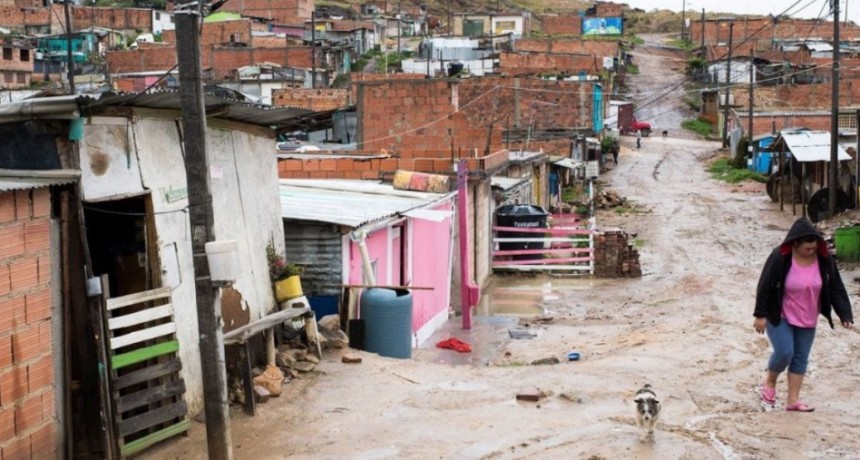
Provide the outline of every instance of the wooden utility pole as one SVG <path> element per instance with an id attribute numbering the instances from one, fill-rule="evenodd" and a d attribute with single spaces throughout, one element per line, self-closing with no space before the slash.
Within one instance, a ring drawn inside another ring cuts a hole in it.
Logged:
<path id="1" fill-rule="evenodd" d="M 701 20 L 702 25 L 701 36 L 701 47 L 704 52 L 705 44 L 705 25 L 706 27 L 705 18 L 705 10 L 703 7 L 702 11 Z"/>
<path id="2" fill-rule="evenodd" d="M 681 21 L 682 19 L 681 27 L 680 38 L 682 42 L 686 42 L 685 37 L 686 22 L 685 18 L 686 6 L 686 0 L 683 0 L 682 7 L 682 12 Z"/>
<path id="3" fill-rule="evenodd" d="M 749 91 L 748 130 L 748 134 L 749 146 L 752 146 L 754 133 L 753 132 L 753 117 L 754 95 L 755 66 L 754 54 L 754 50 L 751 50 L 750 57 Z"/>
<path id="4" fill-rule="evenodd" d="M 67 73 L 69 84 L 69 94 L 73 95 L 76 94 L 76 90 L 74 80 L 74 56 L 72 42 L 72 28 L 70 12 L 70 0 L 66 0 L 64 3 L 64 12 L 66 29 L 67 47 Z"/>
<path id="5" fill-rule="evenodd" d="M 729 26 L 728 51 L 727 57 L 726 74 L 726 88 L 724 106 L 723 134 L 722 139 L 722 147 L 725 148 L 729 146 L 728 138 L 729 118 L 729 101 L 731 93 L 731 67 L 732 49 L 733 27 L 734 23 L 730 21 Z M 732 154 L 732 158 L 734 158 L 734 151 Z"/>
<path id="6" fill-rule="evenodd" d="M 316 16 L 316 10 L 313 10 L 312 13 L 311 24 L 312 28 L 311 33 L 311 51 L 312 49 L 311 58 L 311 88 L 315 88 L 316 84 L 316 38 L 315 34 L 316 24 L 315 18 Z"/>
<path id="7" fill-rule="evenodd" d="M 209 180 L 209 167 L 206 143 L 206 124 L 204 98 L 201 74 L 201 58 L 199 40 L 199 33 L 201 18 L 199 11 L 177 11 L 175 15 L 177 42 L 177 57 L 179 65 L 180 95 L 189 213 L 195 278 L 200 356 L 202 371 L 208 453 L 209 459 L 232 460 L 232 448 L 226 379 L 226 374 L 220 304 L 217 300 L 217 289 L 211 281 L 205 251 L 205 243 L 214 240 L 214 220 Z"/>
<path id="8" fill-rule="evenodd" d="M 833 49 L 832 80 L 832 97 L 830 162 L 828 186 L 828 213 L 830 218 L 836 214 L 837 188 L 838 156 L 838 127 L 839 105 L 840 58 L 840 53 L 839 0 L 831 0 L 834 26 Z"/>

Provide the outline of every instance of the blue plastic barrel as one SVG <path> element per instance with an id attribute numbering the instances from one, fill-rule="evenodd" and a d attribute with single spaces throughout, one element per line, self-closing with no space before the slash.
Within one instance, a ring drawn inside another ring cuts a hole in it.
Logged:
<path id="1" fill-rule="evenodd" d="M 364 291 L 361 296 L 360 305 L 360 316 L 365 324 L 365 351 L 377 353 L 381 356 L 406 359 L 411 358 L 412 346 L 412 318 L 413 302 L 411 293 L 407 290 L 403 289 L 372 288 Z"/>

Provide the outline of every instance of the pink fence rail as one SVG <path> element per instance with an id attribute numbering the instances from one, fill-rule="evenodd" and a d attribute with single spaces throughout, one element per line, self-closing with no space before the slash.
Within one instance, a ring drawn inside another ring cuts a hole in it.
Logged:
<path id="1" fill-rule="evenodd" d="M 492 267 L 497 270 L 540 271 L 564 271 L 593 273 L 594 252 L 593 247 L 593 230 L 581 227 L 584 223 L 579 216 L 572 214 L 554 215 L 552 220 L 553 228 L 533 228 L 498 226 L 491 227 L 495 233 L 494 247 L 498 248 L 503 244 L 520 244 L 531 246 L 531 248 L 507 249 L 494 249 Z M 515 236 L 508 236 L 512 233 L 520 234 Z"/>

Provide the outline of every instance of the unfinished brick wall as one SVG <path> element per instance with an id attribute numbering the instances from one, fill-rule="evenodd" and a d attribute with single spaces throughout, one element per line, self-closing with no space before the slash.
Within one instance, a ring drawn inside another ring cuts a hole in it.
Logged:
<path id="1" fill-rule="evenodd" d="M 550 53 L 563 54 L 584 54 L 601 57 L 606 56 L 617 56 L 619 49 L 619 42 L 616 40 L 591 40 L 569 39 L 519 39 L 514 42 L 514 51 L 520 51 Z"/>
<path id="2" fill-rule="evenodd" d="M 598 232 L 595 236 L 594 261 L 594 276 L 609 278 L 632 277 L 641 277 L 642 273 L 638 251 L 632 244 L 627 233 L 619 229 L 609 229 Z"/>
<path id="3" fill-rule="evenodd" d="M 819 130 L 830 131 L 831 125 L 830 114 L 812 115 L 794 115 L 790 111 L 786 111 L 779 115 L 760 115 L 754 114 L 753 121 L 753 132 L 756 136 L 762 134 L 773 132 L 778 132 L 784 129 L 804 127 L 814 130 Z M 748 130 L 748 123 L 749 118 L 747 113 L 738 113 L 741 127 L 745 134 Z"/>
<path id="4" fill-rule="evenodd" d="M 201 26 L 200 39 L 201 50 L 209 48 L 213 45 L 219 45 L 231 43 L 243 43 L 252 46 L 251 21 L 246 19 L 205 23 Z M 176 30 L 166 30 L 162 32 L 163 41 L 169 43 L 176 43 Z M 278 44 L 283 47 L 285 43 L 282 38 Z"/>
<path id="5" fill-rule="evenodd" d="M 486 77 L 479 79 L 468 79 L 461 82 L 458 90 L 459 106 L 470 122 L 478 126 L 488 126 L 490 121 L 496 118 L 496 127 L 520 127 L 536 124 L 541 127 L 567 128 L 590 127 L 592 122 L 593 92 L 594 82 L 544 80 L 534 78 Z"/>
<path id="6" fill-rule="evenodd" d="M 134 30 L 150 32 L 152 29 L 152 10 L 139 8 L 116 8 L 110 7 L 72 6 L 73 30 L 79 30 L 91 27 L 100 27 L 118 30 Z"/>
<path id="7" fill-rule="evenodd" d="M 623 9 L 625 5 L 620 3 L 606 2 L 601 2 L 599 1 L 594 4 L 595 10 L 595 16 L 600 17 L 619 17 L 623 16 Z"/>
<path id="8" fill-rule="evenodd" d="M 3 459 L 55 458 L 55 412 L 51 312 L 50 193 L 48 188 L 0 192 L 0 451 Z"/>
<path id="9" fill-rule="evenodd" d="M 757 87 L 753 89 L 754 107 L 758 110 L 772 110 L 803 111 L 812 109 L 827 110 L 831 109 L 832 85 L 828 83 L 795 85 L 781 85 L 769 87 Z M 840 80 L 840 107 L 849 107 L 860 106 L 860 82 L 852 80 Z M 736 107 L 749 107 L 749 88 L 739 84 L 732 89 Z"/>
<path id="10" fill-rule="evenodd" d="M 392 175 L 398 170 L 403 170 L 433 173 L 454 174 L 454 163 L 460 160 L 456 158 L 438 159 L 427 158 L 407 159 L 392 157 L 380 158 L 377 153 L 371 153 L 365 152 L 352 154 L 348 157 L 341 157 L 326 159 L 320 159 L 317 154 L 312 158 L 301 158 L 301 154 L 290 158 L 278 160 L 278 173 L 280 178 L 344 179 L 366 179 L 379 180 Z M 508 161 L 509 155 L 508 150 L 500 150 L 489 155 L 465 160 L 470 171 L 479 171 L 497 168 Z"/>
<path id="11" fill-rule="evenodd" d="M 52 34 L 56 32 L 60 29 L 54 27 L 60 25 L 52 15 L 50 8 L 23 8 L 16 6 L 0 6 L 0 27 L 8 28 L 15 31 L 24 32 L 27 26 L 50 26 Z M 62 8 L 57 11 L 62 16 Z"/>
<path id="12" fill-rule="evenodd" d="M 299 88 L 295 89 L 277 89 L 272 91 L 273 105 L 280 106 L 304 108 L 316 111 L 325 111 L 345 107 L 350 105 L 350 94 L 349 90 L 343 89 L 322 89 Z"/>
<path id="13" fill-rule="evenodd" d="M 472 122 L 458 109 L 457 83 L 450 83 L 446 80 L 388 80 L 376 82 L 359 83 L 357 101 L 359 118 L 357 138 L 362 149 L 370 151 L 384 151 L 396 153 L 402 158 L 423 159 L 439 159 L 455 157 L 478 157 L 486 151 L 494 152 L 501 149 L 501 130 Z"/>
<path id="14" fill-rule="evenodd" d="M 0 70 L 16 71 L 29 72 L 33 72 L 34 68 L 35 54 L 34 49 L 11 46 L 0 46 L 0 50 L 2 50 L 2 55 L 0 55 Z M 7 56 L 12 59 L 6 59 Z"/>
<path id="15" fill-rule="evenodd" d="M 263 62 L 282 63 L 286 54 L 284 48 L 212 48 L 203 50 L 201 56 L 203 68 L 212 67 L 218 79 L 229 79 L 234 69 Z M 165 71 L 176 64 L 176 49 L 172 46 L 132 50 L 123 50 L 108 52 L 106 57 L 109 68 L 112 73 L 121 73 L 155 71 Z M 290 66 L 303 67 L 310 67 L 311 47 L 293 47 L 288 50 Z"/>
<path id="16" fill-rule="evenodd" d="M 809 19 L 790 19 L 782 18 L 774 25 L 770 19 L 764 18 L 738 18 L 734 21 L 732 41 L 737 44 L 746 40 L 756 42 L 756 49 L 770 49 L 773 41 L 782 39 L 795 40 L 799 37 L 813 37 L 825 40 L 832 40 L 833 32 L 833 23 L 829 21 L 820 21 Z M 704 27 L 704 38 L 706 45 L 721 42 L 728 42 L 729 30 L 728 23 L 715 20 L 706 20 L 703 25 L 702 20 L 692 20 L 689 31 L 692 42 L 700 43 L 702 39 L 702 32 Z M 849 24 L 840 27 L 840 40 L 853 40 L 860 37 L 860 27 Z"/>
<path id="17" fill-rule="evenodd" d="M 219 11 L 234 12 L 244 16 L 269 19 L 280 24 L 287 23 L 301 19 L 310 19 L 311 13 L 314 2 L 311 0 L 232 0 L 225 3 Z"/>
<path id="18" fill-rule="evenodd" d="M 548 35 L 569 36 L 580 36 L 582 31 L 582 18 L 577 15 L 542 15 L 540 19 L 541 30 Z"/>
<path id="19" fill-rule="evenodd" d="M 569 75 L 575 75 L 581 72 L 593 75 L 602 69 L 602 59 L 589 55 L 557 54 L 510 52 L 501 52 L 499 60 L 498 73 L 513 76 L 521 76 L 538 75 L 548 73 L 559 73 Z"/>

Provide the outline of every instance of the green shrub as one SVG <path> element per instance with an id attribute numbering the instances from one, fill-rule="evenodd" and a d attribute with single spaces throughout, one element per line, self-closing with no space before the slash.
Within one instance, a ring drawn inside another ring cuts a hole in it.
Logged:
<path id="1" fill-rule="evenodd" d="M 708 171 L 714 179 L 723 181 L 729 183 L 736 183 L 751 180 L 758 182 L 766 183 L 767 179 L 764 175 L 748 169 L 744 167 L 740 169 L 733 165 L 732 159 L 728 158 L 722 158 L 715 161 L 708 166 Z"/>
<path id="2" fill-rule="evenodd" d="M 710 123 L 697 119 L 693 119 L 689 120 L 686 120 L 681 123 L 682 128 L 692 131 L 702 136 L 707 136 L 711 134 L 712 130 L 712 126 Z"/>

